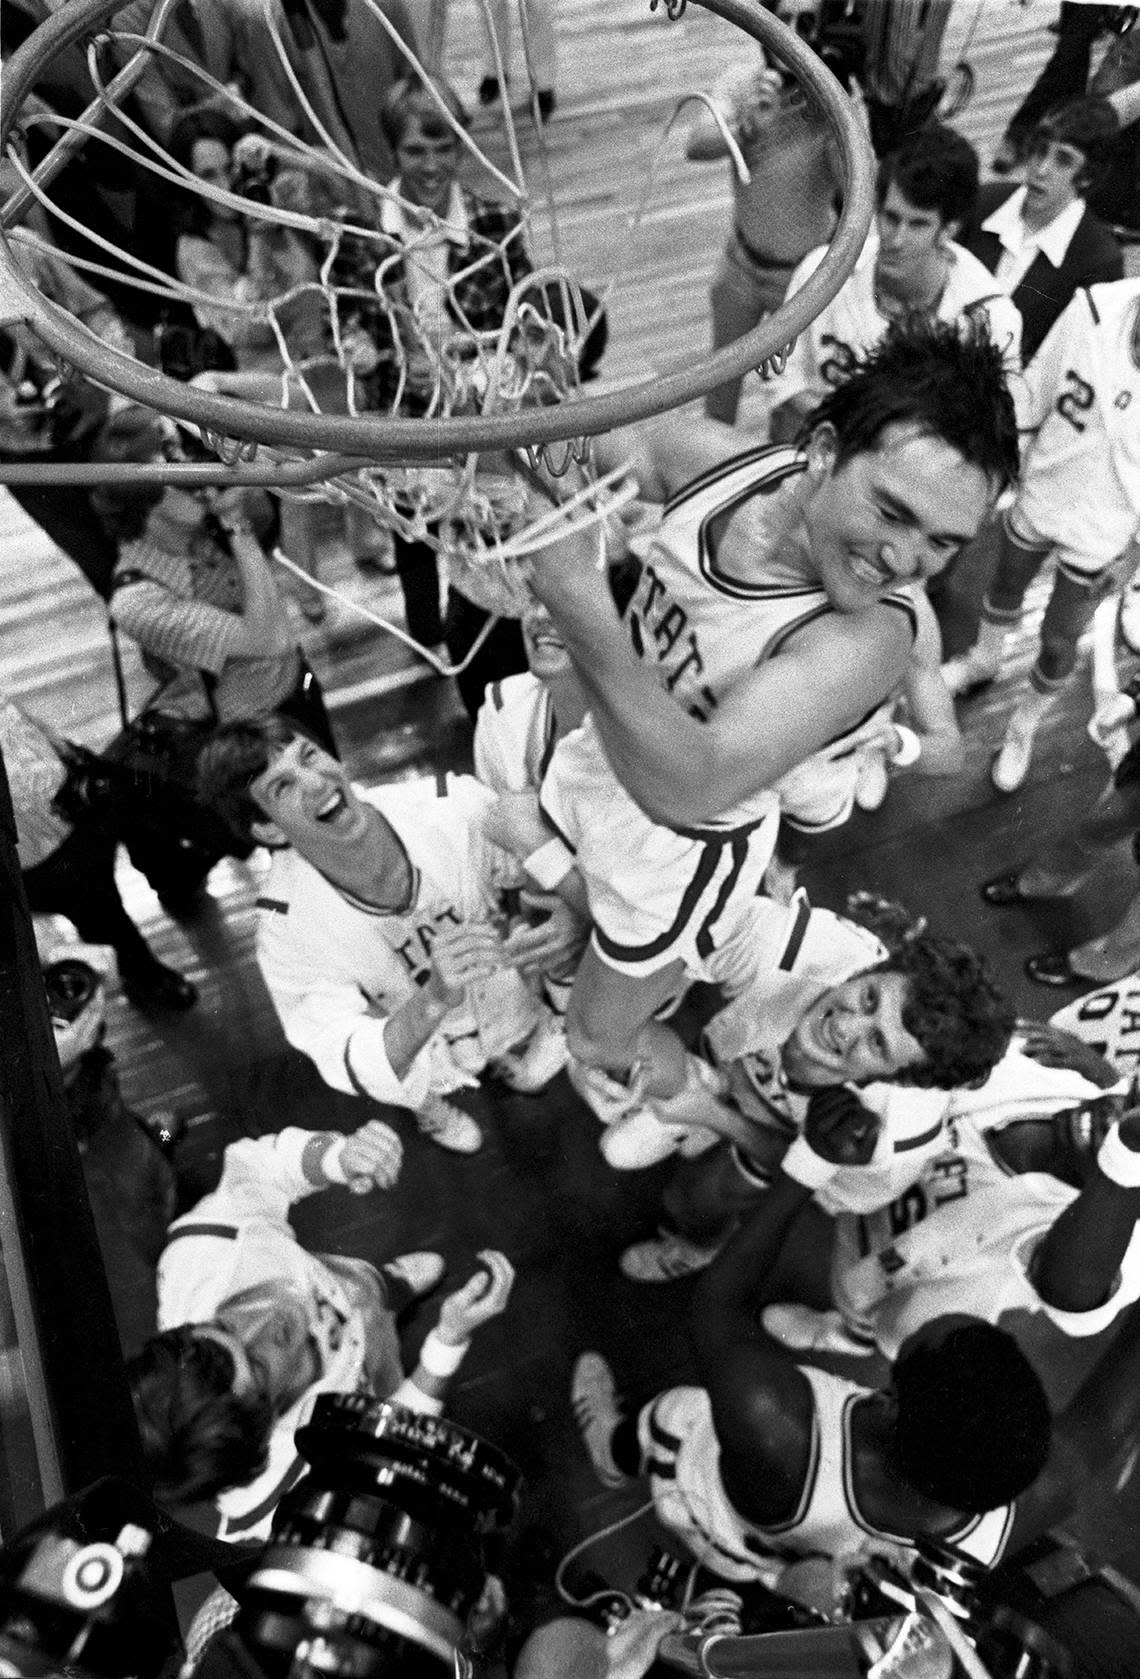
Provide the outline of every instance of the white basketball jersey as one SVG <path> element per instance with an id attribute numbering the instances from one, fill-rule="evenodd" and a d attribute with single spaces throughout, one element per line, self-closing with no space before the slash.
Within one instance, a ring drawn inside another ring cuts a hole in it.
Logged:
<path id="1" fill-rule="evenodd" d="M 708 722 L 721 700 L 741 678 L 779 651 L 796 629 L 833 610 L 824 590 L 778 559 L 775 551 L 788 537 L 788 500 L 807 464 L 802 453 L 789 446 L 762 446 L 732 458 L 691 481 L 667 505 L 660 525 L 644 543 L 640 576 L 623 616 L 637 657 L 655 665 L 662 684 L 691 715 Z M 770 555 L 763 582 L 742 580 L 743 563 L 755 577 L 758 555 Z M 884 598 L 914 619 L 914 607 L 904 589 Z"/>
<path id="2" fill-rule="evenodd" d="M 1076 517 L 1096 519 L 1101 497 L 1124 503 L 1135 520 L 1140 516 L 1140 278 L 1098 285 L 1078 291 L 1052 328 L 1032 364 L 1027 379 L 1030 395 L 1029 420 L 1039 428 L 1026 457 L 1023 477 L 1042 487 L 1037 496 L 1048 499 L 1050 485 L 1069 502 L 1073 485 L 1082 485 Z"/>

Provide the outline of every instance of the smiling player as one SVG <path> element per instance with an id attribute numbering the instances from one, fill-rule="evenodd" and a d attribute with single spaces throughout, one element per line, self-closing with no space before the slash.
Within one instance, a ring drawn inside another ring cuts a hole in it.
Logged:
<path id="1" fill-rule="evenodd" d="M 535 1088 L 524 1056 L 509 1055 L 530 1041 L 540 1014 L 516 967 L 515 948 L 500 937 L 500 887 L 506 883 L 511 861 L 487 839 L 484 823 L 495 797 L 469 776 L 448 776 L 368 790 L 355 787 L 340 764 L 285 722 L 262 720 L 226 725 L 204 748 L 200 761 L 202 792 L 237 832 L 274 850 L 273 864 L 259 899 L 258 961 L 289 1043 L 310 1057 L 331 1087 L 411 1109 L 423 1134 L 452 1152 L 472 1153 L 482 1142 L 476 1122 L 447 1097 L 474 1084 L 493 1061 L 517 1088 Z"/>
<path id="2" fill-rule="evenodd" d="M 661 524 L 639 554 L 640 567 L 623 625 L 583 540 L 567 539 L 535 560 L 532 584 L 561 631 L 590 705 L 590 718 L 556 747 L 540 793 L 547 838 L 527 859 L 534 878 L 550 887 L 576 862 L 596 927 L 576 981 L 568 1023 L 571 1049 L 581 1063 L 636 1084 L 649 1097 L 674 1095 L 681 1063 L 652 1016 L 683 976 L 715 979 L 716 956 L 742 929 L 771 854 L 778 817 L 777 780 L 816 751 L 855 730 L 903 680 L 913 654 L 917 588 L 941 571 L 973 535 L 1017 470 L 1017 429 L 1000 353 L 982 329 L 923 323 L 894 329 L 814 411 L 802 447 L 738 450 L 738 438 L 714 422 L 676 415 L 595 444 L 603 468 L 631 458 L 643 498 L 666 503 Z"/>

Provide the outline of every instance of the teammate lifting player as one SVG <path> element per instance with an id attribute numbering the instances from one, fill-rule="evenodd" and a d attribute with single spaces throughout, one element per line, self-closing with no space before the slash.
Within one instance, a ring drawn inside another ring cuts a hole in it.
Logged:
<path id="1" fill-rule="evenodd" d="M 817 749 L 857 726 L 899 684 L 913 652 L 916 592 L 971 539 L 1017 470 L 1017 430 L 1000 354 L 982 328 L 920 323 L 893 330 L 812 413 L 801 445 L 740 450 L 738 437 L 715 422 L 676 415 L 596 442 L 601 468 L 628 460 L 643 499 L 666 504 L 662 522 L 644 552 L 622 623 L 585 539 L 568 538 L 535 559 L 532 584 L 561 631 L 589 700 L 590 718 L 554 751 L 539 797 L 546 826 L 528 866 L 540 884 L 550 885 L 575 861 L 585 883 L 595 927 L 576 981 L 568 1022 L 571 1049 L 580 1062 L 649 1096 L 671 1095 L 685 1074 L 680 1042 L 652 1017 L 689 977 L 717 977 L 717 958 L 741 928 L 771 855 L 779 814 L 774 782 Z"/>

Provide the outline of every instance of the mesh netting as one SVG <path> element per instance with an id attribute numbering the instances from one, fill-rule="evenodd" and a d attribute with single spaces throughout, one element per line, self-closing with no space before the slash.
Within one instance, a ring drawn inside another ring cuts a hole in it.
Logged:
<path id="1" fill-rule="evenodd" d="M 164 334 L 163 351 L 188 350 L 183 371 L 199 389 L 289 415 L 412 418 L 428 432 L 461 416 L 541 415 L 582 401 L 581 379 L 604 302 L 583 291 L 562 262 L 557 211 L 532 77 L 530 146 L 551 265 L 532 267 L 532 208 L 510 105 L 503 101 L 503 166 L 470 134 L 448 89 L 433 81 L 375 0 L 362 0 L 374 24 L 387 34 L 395 61 L 423 87 L 432 129 L 454 146 L 459 175 L 482 182 L 480 194 L 456 188 L 433 210 L 362 169 L 298 74 L 281 30 L 277 0 L 245 0 L 279 80 L 287 83 L 296 112 L 289 125 L 268 116 L 179 46 L 180 0 L 161 0 L 145 29 L 107 28 L 83 42 L 94 105 L 79 120 L 62 117 L 25 98 L 19 126 L 48 133 L 58 150 L 102 148 L 142 165 L 181 223 L 173 261 L 163 268 L 71 217 L 16 151 L 8 151 L 31 198 L 88 242 L 95 256 L 69 259 L 96 288 L 108 280 L 138 288 L 190 324 Z M 585 438 L 478 456 L 458 453 L 430 466 L 405 464 L 412 451 L 369 449 L 369 460 L 323 454 L 317 446 L 244 442 L 205 431 L 205 440 L 236 473 L 257 455 L 262 477 L 288 499 L 348 503 L 382 527 L 440 551 L 462 592 L 493 612 L 517 615 L 526 603 L 526 556 L 556 532 L 551 504 L 571 498 L 557 528 L 604 523 L 633 492 L 593 473 Z M 177 85 L 184 115 L 165 147 L 132 115 L 131 94 L 149 74 Z M 627 223 L 611 287 L 632 260 L 633 237 L 652 190 L 655 158 Z M 196 122 L 199 139 L 217 138 L 227 168 L 210 176 L 183 141 Z M 43 245 L 33 226 L 11 228 L 10 244 L 32 262 Z M 500 82 L 506 79 L 490 5 L 482 1 Z M 323 459 L 328 469 L 297 486 L 298 469 Z M 526 0 L 518 0 L 526 62 L 531 60 Z M 206 339 L 224 352 L 196 372 Z M 714 8 L 730 18 L 737 0 L 719 0 Z M 852 225 L 851 258 L 862 237 Z"/>

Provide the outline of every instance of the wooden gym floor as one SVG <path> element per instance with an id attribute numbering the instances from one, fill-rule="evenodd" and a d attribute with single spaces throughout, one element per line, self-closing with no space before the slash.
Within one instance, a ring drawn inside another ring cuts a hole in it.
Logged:
<path id="1" fill-rule="evenodd" d="M 464 1278 L 479 1247 L 502 1246 L 519 1269 L 509 1314 L 480 1333 L 456 1389 L 452 1413 L 512 1451 L 528 1478 L 522 1532 L 533 1573 L 549 1577 L 554 1556 L 625 1509 L 629 1501 L 596 1488 L 569 1416 L 568 1373 L 578 1351 L 595 1346 L 612 1358 L 621 1384 L 639 1398 L 690 1374 L 684 1324 L 690 1285 L 641 1288 L 619 1277 L 615 1259 L 626 1242 L 650 1230 L 665 1167 L 628 1175 L 610 1172 L 597 1151 L 597 1126 L 561 1080 L 539 1099 L 486 1091 L 473 1098 L 488 1139 L 481 1155 L 462 1160 L 431 1147 L 397 1114 L 407 1160 L 398 1190 L 359 1201 L 337 1190 L 308 1202 L 297 1220 L 303 1241 L 382 1260 L 411 1248 L 437 1247 L 449 1258 L 449 1282 Z M 679 97 L 710 82 L 739 52 L 739 35 L 693 5 L 676 25 L 637 0 L 582 0 L 559 9 L 558 109 L 542 148 L 520 112 L 520 141 L 536 201 L 536 257 L 550 256 L 550 217 L 540 208 L 544 150 L 567 264 L 595 287 L 613 272 L 649 161 L 660 151 L 659 182 L 635 243 L 629 279 L 610 299 L 611 346 L 604 373 L 615 382 L 696 354 L 706 341 L 706 285 L 725 233 L 729 189 L 723 166 L 685 164 L 680 131 L 663 142 L 662 129 Z M 904 779 L 878 814 L 861 814 L 813 855 L 802 873 L 815 901 L 839 908 L 852 887 L 878 888 L 921 908 L 934 928 L 970 939 L 989 955 L 1021 1010 L 1041 1016 L 1066 1000 L 1023 979 L 1024 955 L 1107 926 L 1135 884 L 1128 858 L 1115 859 L 1074 905 L 994 914 L 980 906 L 976 884 L 1066 826 L 1103 784 L 1104 762 L 1084 735 L 1089 693 L 1083 668 L 1058 716 L 1047 726 L 1027 786 L 1008 799 L 993 792 L 987 769 L 1015 688 L 1033 657 L 1033 613 L 1000 681 L 963 713 L 970 747 L 966 772 L 952 784 Z M 226 1141 L 293 1123 L 354 1129 L 368 1109 L 323 1087 L 310 1065 L 286 1049 L 252 958 L 253 908 L 260 863 L 219 865 L 202 911 L 179 925 L 166 920 L 144 881 L 122 864 L 126 902 L 162 957 L 187 972 L 202 989 L 200 1006 L 185 1017 L 143 1017 L 118 998 L 110 1006 L 109 1033 L 129 1101 L 148 1113 L 174 1108 L 190 1122 L 179 1160 L 185 1204 L 211 1185 Z M 116 731 L 114 694 L 102 608 L 74 569 L 0 493 L 0 677 L 6 689 L 64 732 L 99 747 Z M 341 604 L 322 629 L 297 624 L 325 685 L 345 759 L 366 783 L 469 763 L 469 730 L 451 689 Z M 978 91 L 958 122 L 988 161 L 1010 112 L 1048 52 L 1053 5 L 983 3 L 952 23 L 944 58 L 970 57 Z M 363 577 L 333 538 L 320 576 L 381 613 L 400 614 L 392 583 Z M 1085 1526 L 1122 1567 L 1135 1566 L 1136 1497 L 1086 1515 Z M 446 67 L 467 95 L 478 79 L 474 0 L 451 6 Z M 603 1575 L 633 1577 L 645 1544 L 585 1559 Z M 952 593 L 959 641 L 980 593 L 979 579 L 960 577 Z M 753 379 L 742 418 L 745 430 L 759 422 L 763 397 Z M 144 700 L 148 687 L 134 659 L 128 661 L 133 703 Z M 492 118 L 479 116 L 479 138 L 503 149 Z M 426 1306 L 409 1340 L 409 1353 L 434 1317 Z"/>

